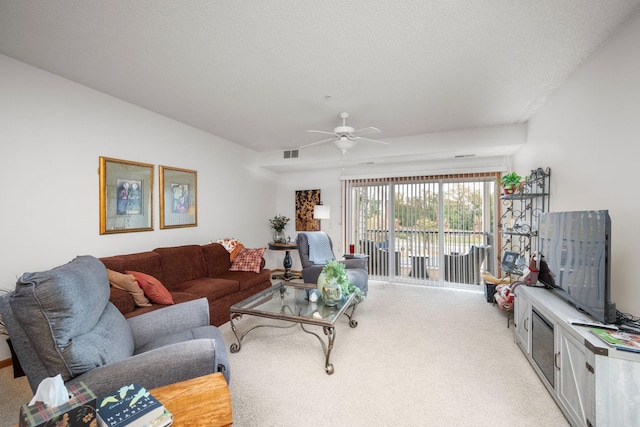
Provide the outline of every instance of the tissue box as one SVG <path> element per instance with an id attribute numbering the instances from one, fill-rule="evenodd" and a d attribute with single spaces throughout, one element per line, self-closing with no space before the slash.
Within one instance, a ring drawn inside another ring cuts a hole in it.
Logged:
<path id="1" fill-rule="evenodd" d="M 84 383 L 80 382 L 80 386 L 69 385 L 67 387 L 70 397 L 69 401 L 59 406 L 49 408 L 41 402 L 36 402 L 34 406 L 23 405 L 20 410 L 19 427 L 25 427 L 56 426 L 58 425 L 70 427 L 91 426 L 96 426 L 96 396 Z"/>

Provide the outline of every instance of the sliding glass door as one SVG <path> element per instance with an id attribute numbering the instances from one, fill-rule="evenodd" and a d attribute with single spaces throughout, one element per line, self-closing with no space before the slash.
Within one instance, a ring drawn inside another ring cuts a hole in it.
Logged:
<path id="1" fill-rule="evenodd" d="M 375 278 L 450 286 L 482 284 L 481 270 L 495 271 L 494 255 L 495 251 L 494 241 L 497 174 L 466 174 L 459 175 L 353 180 L 344 181 L 346 233 L 345 243 L 354 245 L 358 252 L 369 256 L 369 274 Z"/>

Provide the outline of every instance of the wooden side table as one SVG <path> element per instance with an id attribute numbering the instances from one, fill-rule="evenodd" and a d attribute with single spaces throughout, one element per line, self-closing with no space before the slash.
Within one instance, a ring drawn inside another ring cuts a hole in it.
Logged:
<path id="1" fill-rule="evenodd" d="M 272 275 L 272 279 L 281 279 L 287 281 L 294 279 L 300 279 L 303 277 L 299 274 L 291 272 L 292 263 L 292 259 L 290 253 L 291 250 L 297 249 L 297 244 L 293 243 L 278 243 L 270 242 L 268 246 L 270 250 L 285 251 L 285 256 L 283 261 L 284 273 L 280 274 L 276 274 Z"/>
<path id="2" fill-rule="evenodd" d="M 173 426 L 230 426 L 233 422 L 231 398 L 227 383 L 221 373 L 215 373 L 149 390 L 151 394 L 159 400 L 174 417 Z"/>
<path id="3" fill-rule="evenodd" d="M 172 413 L 174 420 L 171 426 L 199 426 L 218 427 L 231 426 L 233 422 L 231 398 L 227 383 L 221 373 L 215 373 L 149 390 L 151 394 L 163 404 L 168 411 Z"/>

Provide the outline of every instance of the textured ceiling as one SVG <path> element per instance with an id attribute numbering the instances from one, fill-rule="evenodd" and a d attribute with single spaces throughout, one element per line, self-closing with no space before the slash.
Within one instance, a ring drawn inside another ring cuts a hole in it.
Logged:
<path id="1" fill-rule="evenodd" d="M 264 1 L 162 0 L 58 1 L 0 0 L 0 53 L 51 72 L 261 152 L 295 148 L 320 138 L 304 131 L 308 129 L 332 130 L 339 123 L 338 112 L 351 112 L 348 124 L 356 128 L 375 126 L 382 130 L 379 139 L 526 122 L 547 97 L 636 9 L 640 0 L 490 0 L 352 1 L 280 0 Z"/>

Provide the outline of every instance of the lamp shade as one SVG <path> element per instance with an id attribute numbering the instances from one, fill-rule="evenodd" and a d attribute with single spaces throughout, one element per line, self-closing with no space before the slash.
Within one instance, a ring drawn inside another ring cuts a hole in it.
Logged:
<path id="1" fill-rule="evenodd" d="M 315 205 L 314 208 L 314 219 L 330 219 L 330 206 L 320 205 Z"/>

